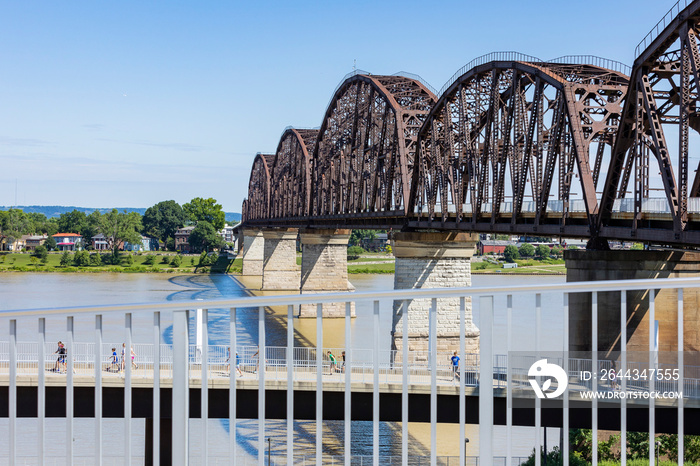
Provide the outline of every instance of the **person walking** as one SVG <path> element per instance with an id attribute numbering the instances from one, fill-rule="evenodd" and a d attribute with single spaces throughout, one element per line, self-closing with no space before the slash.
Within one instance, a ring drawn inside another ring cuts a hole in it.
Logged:
<path id="1" fill-rule="evenodd" d="M 241 359 L 237 351 L 235 352 L 236 362 L 236 371 L 238 375 L 242 377 L 242 373 L 240 367 L 240 361 Z"/>
<path id="2" fill-rule="evenodd" d="M 114 372 L 119 372 L 120 368 L 119 363 L 116 347 L 112 347 L 112 353 L 110 363 L 110 367 L 107 369 Z"/>
<path id="3" fill-rule="evenodd" d="M 135 358 L 136 354 L 134 350 L 133 346 L 131 346 L 130 351 L 131 356 L 131 360 L 132 368 L 137 369 L 138 369 L 138 365 L 135 362 Z"/>
<path id="4" fill-rule="evenodd" d="M 344 373 L 345 373 L 346 357 L 346 352 L 344 351 L 342 351 L 341 355 L 342 361 L 341 372 Z"/>
<path id="5" fill-rule="evenodd" d="M 459 366 L 460 358 L 457 353 L 457 351 L 454 351 L 453 356 L 450 358 L 451 360 L 453 371 L 453 380 L 459 380 L 460 376 L 459 375 Z"/>
<path id="6" fill-rule="evenodd" d="M 54 369 L 54 372 L 60 372 L 61 365 L 63 365 L 65 370 L 67 364 L 66 355 L 67 351 L 62 341 L 58 341 L 58 347 L 54 354 L 58 354 Z"/>
<path id="7" fill-rule="evenodd" d="M 120 370 L 123 371 L 125 370 L 125 351 L 126 351 L 125 347 L 125 343 L 123 343 L 121 351 L 121 357 L 120 366 Z"/>
<path id="8" fill-rule="evenodd" d="M 328 357 L 330 361 L 330 375 L 332 375 L 336 370 L 337 366 L 337 362 L 336 358 L 330 350 L 328 350 L 327 353 Z"/>

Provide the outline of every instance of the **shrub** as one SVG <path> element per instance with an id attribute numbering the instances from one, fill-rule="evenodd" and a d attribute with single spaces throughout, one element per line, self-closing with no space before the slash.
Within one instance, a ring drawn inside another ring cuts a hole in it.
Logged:
<path id="1" fill-rule="evenodd" d="M 504 257 L 506 261 L 511 263 L 518 259 L 520 254 L 519 253 L 518 248 L 514 245 L 507 245 L 504 251 Z"/>
<path id="2" fill-rule="evenodd" d="M 64 251 L 60 259 L 60 264 L 62 267 L 66 267 L 71 264 L 72 260 L 72 256 L 69 251 Z"/>
<path id="3" fill-rule="evenodd" d="M 519 249 L 519 255 L 524 258 L 532 257 L 535 253 L 535 247 L 528 243 L 524 243 Z"/>
<path id="4" fill-rule="evenodd" d="M 180 266 L 182 260 L 180 255 L 173 257 L 170 263 L 170 266 L 174 268 Z"/>
<path id="5" fill-rule="evenodd" d="M 209 258 L 206 251 L 203 251 L 199 257 L 198 266 L 205 266 L 210 265 L 211 261 L 210 263 Z"/>
<path id="6" fill-rule="evenodd" d="M 73 265 L 80 267 L 84 267 L 89 265 L 89 254 L 88 252 L 83 250 L 84 251 L 77 251 L 74 256 L 73 259 Z"/>
<path id="7" fill-rule="evenodd" d="M 166 265 L 170 263 L 171 259 L 172 258 L 168 255 L 164 255 L 161 261 L 161 263 L 166 264 Z"/>
<path id="8" fill-rule="evenodd" d="M 48 251 L 46 247 L 42 245 L 38 245 L 40 246 L 37 246 L 33 254 L 35 256 L 40 259 L 45 259 L 48 255 Z"/>
<path id="9" fill-rule="evenodd" d="M 148 254 L 144 260 L 143 263 L 146 265 L 154 265 L 156 260 L 156 256 L 152 254 Z"/>
<path id="10" fill-rule="evenodd" d="M 96 253 L 95 254 L 91 254 L 89 258 L 89 264 L 92 266 L 101 266 L 102 264 L 102 259 L 100 255 L 101 254 Z"/>
<path id="11" fill-rule="evenodd" d="M 122 266 L 128 267 L 133 266 L 134 262 L 134 260 L 133 255 L 129 254 L 127 254 L 122 260 L 121 262 Z"/>
<path id="12" fill-rule="evenodd" d="M 540 258 L 541 259 L 545 259 L 549 257 L 551 253 L 551 250 L 549 246 L 545 244 L 541 244 L 537 246 L 536 251 L 536 256 Z"/>

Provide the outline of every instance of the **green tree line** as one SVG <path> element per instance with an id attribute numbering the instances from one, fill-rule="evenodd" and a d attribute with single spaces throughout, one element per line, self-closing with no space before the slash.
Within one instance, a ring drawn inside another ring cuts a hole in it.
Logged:
<path id="1" fill-rule="evenodd" d="M 119 211 L 115 208 L 103 215 L 97 210 L 89 214 L 76 210 L 62 214 L 58 217 L 47 218 L 43 213 L 26 213 L 19 209 L 0 210 L 0 234 L 12 242 L 24 235 L 47 235 L 49 239 L 46 244 L 47 250 L 53 250 L 56 245 L 51 236 L 58 233 L 74 233 L 82 235 L 84 244 L 89 250 L 92 246 L 92 238 L 100 233 L 104 234 L 110 250 L 116 251 L 122 243 L 127 242 L 134 244 L 141 242 L 141 235 L 155 238 L 169 250 L 175 250 L 174 232 L 185 226 L 193 225 L 191 246 L 197 252 L 221 247 L 223 240 L 217 233 L 225 226 L 225 214 L 221 205 L 214 199 L 197 197 L 182 206 L 173 200 L 162 201 L 148 208 L 142 216 L 136 212 Z"/>

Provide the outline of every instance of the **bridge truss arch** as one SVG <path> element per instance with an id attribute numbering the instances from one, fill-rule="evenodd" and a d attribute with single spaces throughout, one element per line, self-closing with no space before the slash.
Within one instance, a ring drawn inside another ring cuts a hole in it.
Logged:
<path id="1" fill-rule="evenodd" d="M 324 116 L 312 157 L 312 191 L 310 216 L 357 216 L 361 214 L 384 212 L 389 214 L 405 216 L 410 190 L 410 175 L 416 151 L 417 135 L 425 117 L 436 100 L 436 96 L 419 79 L 396 75 L 390 76 L 355 74 L 346 79 L 337 89 Z"/>
<path id="2" fill-rule="evenodd" d="M 309 213 L 311 186 L 310 178 L 311 174 L 311 158 L 318 134 L 318 129 L 296 129 L 291 127 L 286 129 L 282 135 L 270 169 L 271 180 L 270 205 L 270 218 L 283 219 L 297 217 L 306 217 Z"/>
<path id="3" fill-rule="evenodd" d="M 269 218 L 270 206 L 271 182 L 270 167 L 274 159 L 274 155 L 258 153 L 253 162 L 249 183 L 248 194 L 248 198 L 244 201 L 243 210 L 245 214 L 245 221 L 263 220 Z"/>
<path id="4" fill-rule="evenodd" d="M 700 51 L 698 45 L 700 30 L 700 2 L 683 0 L 677 3 L 636 48 L 636 58 L 630 78 L 630 84 L 602 197 L 598 226 L 601 236 L 671 244 L 700 245 L 700 217 L 690 212 L 700 212 L 700 162 L 691 165 L 691 145 L 699 143 L 700 119 L 698 100 L 700 89 Z M 664 194 L 657 199 L 649 199 L 655 190 Z M 616 214 L 623 209 L 628 215 Z M 657 215 L 648 215 L 651 210 Z"/>
<path id="5" fill-rule="evenodd" d="M 628 81 L 624 73 L 588 63 L 579 63 L 565 57 L 547 63 L 521 54 L 500 52 L 474 61 L 476 65 L 451 82 L 429 114 L 419 133 L 418 153 L 413 168 L 412 193 L 408 210 L 419 218 L 409 226 L 420 228 L 438 228 L 527 234 L 587 236 L 591 228 L 591 220 L 597 213 L 596 187 L 601 185 L 600 174 L 605 158 L 609 158 Z"/>

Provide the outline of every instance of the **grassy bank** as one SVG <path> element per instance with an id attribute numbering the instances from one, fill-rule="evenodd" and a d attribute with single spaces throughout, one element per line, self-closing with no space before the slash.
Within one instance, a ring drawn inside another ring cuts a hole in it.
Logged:
<path id="1" fill-rule="evenodd" d="M 45 263 L 28 253 L 13 253 L 0 255 L 0 272 L 39 272 L 62 273 L 100 273 L 104 272 L 115 273 L 191 273 L 209 271 L 209 267 L 196 267 L 200 257 L 193 255 L 180 255 L 180 264 L 175 266 L 171 263 L 178 255 L 174 253 L 152 253 L 132 254 L 124 253 L 120 255 L 120 264 L 84 265 L 79 267 L 73 263 L 64 266 L 60 265 L 62 253 L 48 253 Z M 153 255 L 153 259 L 148 258 Z"/>

